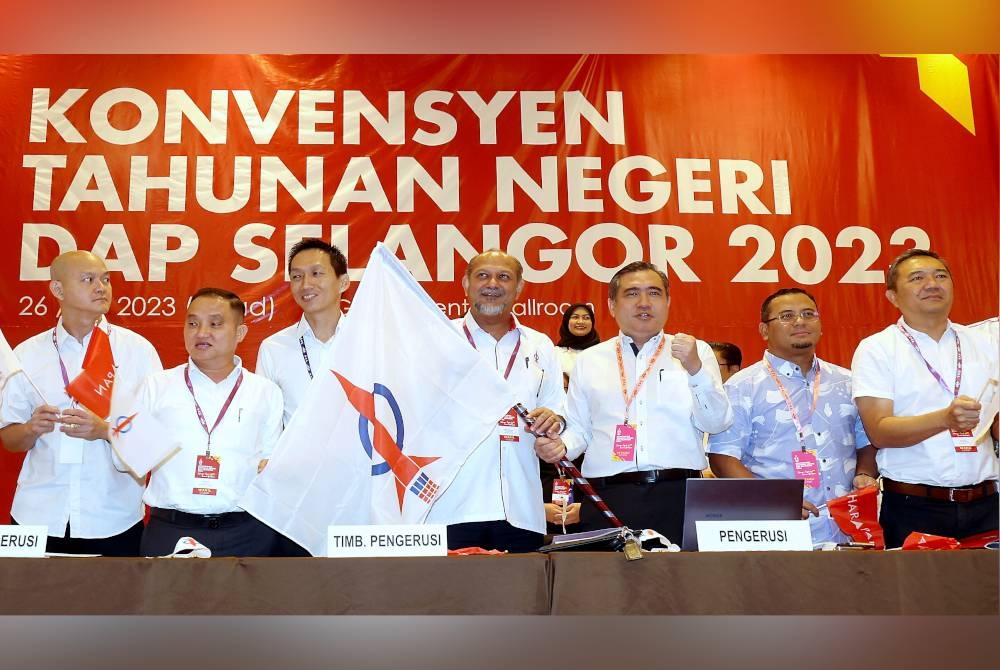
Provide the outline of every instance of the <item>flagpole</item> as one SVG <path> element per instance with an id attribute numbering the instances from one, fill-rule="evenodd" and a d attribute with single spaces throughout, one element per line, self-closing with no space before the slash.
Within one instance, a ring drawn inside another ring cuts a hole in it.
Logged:
<path id="1" fill-rule="evenodd" d="M 33 381 L 26 371 L 22 369 L 20 372 L 24 374 L 25 378 L 36 393 L 45 405 L 49 405 L 50 404 L 46 399 L 38 387 Z"/>

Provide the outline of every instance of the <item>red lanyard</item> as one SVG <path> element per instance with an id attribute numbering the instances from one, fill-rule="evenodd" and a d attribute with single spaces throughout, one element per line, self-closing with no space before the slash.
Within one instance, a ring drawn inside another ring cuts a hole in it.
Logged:
<path id="1" fill-rule="evenodd" d="M 765 355 L 763 361 L 765 368 L 775 383 L 791 415 L 792 420 L 796 428 L 798 437 L 802 451 L 806 451 L 803 425 L 800 420 L 796 409 L 788 393 L 770 362 Z M 818 363 L 818 359 L 813 358 L 816 360 L 816 372 L 813 384 L 813 388 L 812 401 L 808 421 L 811 425 L 811 420 L 815 412 L 820 391 L 821 373 L 821 369 Z"/>
<path id="2" fill-rule="evenodd" d="M 200 423 L 208 437 L 208 442 L 206 451 L 206 455 L 210 456 L 211 437 L 213 432 L 217 428 L 230 406 L 243 380 L 243 372 L 241 368 L 237 379 L 228 397 L 224 403 L 216 420 L 211 429 L 209 429 L 202 409 L 196 398 L 194 390 L 189 373 L 189 364 L 184 367 L 184 376 L 185 382 L 194 402 L 197 415 Z"/>
<path id="3" fill-rule="evenodd" d="M 629 408 L 653 367 L 665 346 L 666 339 L 666 335 L 661 335 L 661 339 L 654 352 L 645 370 L 638 379 L 630 394 L 627 390 L 627 384 L 624 365 L 621 338 L 618 339 L 616 346 L 618 368 L 620 379 L 622 397 L 625 405 L 625 417 L 624 422 L 628 424 L 629 412 Z"/>
<path id="4" fill-rule="evenodd" d="M 903 325 L 902 316 L 896 325 L 908 340 L 911 345 L 922 359 L 926 367 L 946 392 L 953 393 L 953 397 L 958 397 L 961 384 L 963 366 L 960 339 L 957 332 L 955 334 L 956 358 L 956 375 L 954 389 L 949 389 L 947 384 L 942 377 L 930 364 L 924 356 L 918 344 L 913 336 Z"/>
<path id="5" fill-rule="evenodd" d="M 70 382 L 67 369 L 62 359 L 58 346 L 56 331 L 58 326 L 56 326 L 52 332 L 52 342 L 57 354 L 60 366 L 61 372 L 65 387 L 69 387 Z"/>
<path id="6" fill-rule="evenodd" d="M 504 379 L 507 379 L 512 370 L 515 361 L 520 347 L 520 332 L 518 332 L 518 338 L 516 344 L 506 367 L 504 374 Z M 473 338 L 472 334 L 465 323 L 463 323 L 463 330 L 469 342 L 473 347 L 474 349 L 478 350 Z M 511 330 L 513 330 L 513 321 Z"/>

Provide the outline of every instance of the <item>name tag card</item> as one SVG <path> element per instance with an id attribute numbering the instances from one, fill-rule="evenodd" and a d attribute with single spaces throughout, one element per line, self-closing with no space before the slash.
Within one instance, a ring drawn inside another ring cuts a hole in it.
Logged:
<path id="1" fill-rule="evenodd" d="M 45 553 L 47 530 L 47 526 L 0 525 L 0 557 L 43 557 Z"/>
<path id="2" fill-rule="evenodd" d="M 699 551 L 811 551 L 813 547 L 808 520 L 730 521 L 699 521 L 695 522 Z"/>
<path id="3" fill-rule="evenodd" d="M 442 524 L 394 524 L 392 525 L 332 525 L 328 527 L 328 557 L 389 557 L 412 556 L 447 556 L 446 526 Z"/>

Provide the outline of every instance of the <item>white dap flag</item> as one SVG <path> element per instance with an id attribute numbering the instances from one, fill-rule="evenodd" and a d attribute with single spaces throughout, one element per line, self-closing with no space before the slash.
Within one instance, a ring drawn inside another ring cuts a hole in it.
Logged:
<path id="1" fill-rule="evenodd" d="M 473 450 L 484 441 L 517 400 L 500 375 L 474 350 L 397 259 L 380 242 L 372 254 L 348 314 L 338 332 L 327 365 L 312 382 L 307 395 L 283 433 L 265 470 L 254 479 L 239 506 L 317 555 L 326 555 L 327 525 L 420 523 Z"/>

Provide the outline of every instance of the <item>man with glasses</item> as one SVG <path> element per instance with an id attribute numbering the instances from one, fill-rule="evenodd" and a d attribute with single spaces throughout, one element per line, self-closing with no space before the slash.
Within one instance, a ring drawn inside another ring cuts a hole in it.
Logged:
<path id="1" fill-rule="evenodd" d="M 998 461 L 989 436 L 997 436 L 995 408 L 996 380 L 999 376 L 997 346 L 979 331 L 949 321 L 955 286 L 948 265 L 934 252 L 913 248 L 895 258 L 888 271 L 886 297 L 903 315 L 897 322 L 860 342 L 853 359 L 854 396 L 866 428 L 877 450 L 877 461 L 882 474 L 883 495 L 880 516 L 887 547 L 899 547 L 912 531 L 958 538 L 998 529 Z M 993 412 L 983 410 L 993 405 Z"/>
<path id="2" fill-rule="evenodd" d="M 850 371 L 819 359 L 814 353 L 821 334 L 820 316 L 814 297 L 800 288 L 783 288 L 768 296 L 762 304 L 758 331 L 767 344 L 763 359 L 733 375 L 725 386 L 733 408 L 734 419 L 730 429 L 709 438 L 709 462 L 717 477 L 799 478 L 804 480 L 803 518 L 809 518 L 813 544 L 849 541 L 828 514 L 820 512 L 828 500 L 876 483 L 874 450 L 865 433 L 851 394 Z"/>

